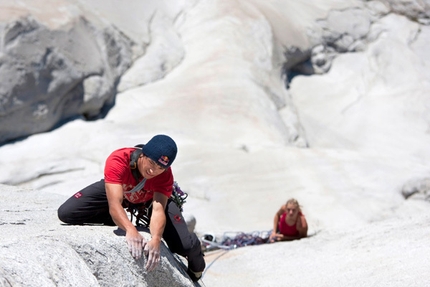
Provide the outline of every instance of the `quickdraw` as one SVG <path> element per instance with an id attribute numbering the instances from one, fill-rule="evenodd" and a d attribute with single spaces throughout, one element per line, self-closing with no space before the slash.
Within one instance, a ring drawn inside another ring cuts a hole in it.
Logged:
<path id="1" fill-rule="evenodd" d="M 182 191 L 177 182 L 175 181 L 173 185 L 173 189 L 172 194 L 170 198 L 178 207 L 182 213 L 183 209 L 182 207 L 186 200 L 187 196 L 188 198 L 188 194 Z"/>

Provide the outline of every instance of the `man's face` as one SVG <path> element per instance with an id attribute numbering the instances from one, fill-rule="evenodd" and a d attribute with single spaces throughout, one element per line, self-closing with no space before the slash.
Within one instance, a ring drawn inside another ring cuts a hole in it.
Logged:
<path id="1" fill-rule="evenodd" d="M 164 172 L 166 169 L 157 164 L 156 162 L 149 158 L 145 156 L 143 156 L 141 160 L 141 164 L 139 166 L 139 170 L 143 177 L 147 179 L 153 178 L 154 177 Z"/>

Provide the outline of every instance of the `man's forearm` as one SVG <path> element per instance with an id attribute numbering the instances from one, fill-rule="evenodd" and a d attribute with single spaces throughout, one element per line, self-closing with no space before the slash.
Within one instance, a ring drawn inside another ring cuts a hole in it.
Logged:
<path id="1" fill-rule="evenodd" d="M 110 214 L 113 220 L 117 226 L 121 229 L 125 231 L 127 231 L 133 228 L 135 229 L 135 227 L 129 219 L 125 211 L 122 207 L 114 207 L 110 208 Z"/>
<path id="2" fill-rule="evenodd" d="M 115 184 L 105 183 L 106 191 L 106 195 L 108 200 L 109 206 L 109 212 L 115 224 L 120 228 L 126 231 L 135 228 L 129 219 L 122 205 L 123 199 L 123 190 L 121 184 Z"/>
<path id="3" fill-rule="evenodd" d="M 166 218 L 165 215 L 164 210 L 157 210 L 155 211 L 153 210 L 150 223 L 150 231 L 152 238 L 153 239 L 157 239 L 155 240 L 161 241 L 161 240 L 164 230 L 166 222 Z"/>

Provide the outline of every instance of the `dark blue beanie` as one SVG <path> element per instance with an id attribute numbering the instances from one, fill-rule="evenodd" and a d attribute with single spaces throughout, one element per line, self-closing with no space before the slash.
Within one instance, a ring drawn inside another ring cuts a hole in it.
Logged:
<path id="1" fill-rule="evenodd" d="M 172 164 L 176 157 L 177 152 L 177 148 L 176 144 L 173 139 L 166 135 L 155 135 L 142 149 L 143 153 L 148 157 L 154 161 L 161 166 L 165 168 L 169 167 Z"/>

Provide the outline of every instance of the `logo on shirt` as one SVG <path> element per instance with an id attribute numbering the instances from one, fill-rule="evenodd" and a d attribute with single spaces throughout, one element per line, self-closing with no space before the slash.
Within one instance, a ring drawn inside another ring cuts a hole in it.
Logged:
<path id="1" fill-rule="evenodd" d="M 164 165 L 168 165 L 169 163 L 169 158 L 166 156 L 161 156 L 158 161 L 159 162 Z"/>
<path id="2" fill-rule="evenodd" d="M 153 195 L 153 191 L 142 189 L 138 191 L 132 193 L 131 190 L 132 190 L 134 186 L 130 184 L 129 185 L 125 184 L 123 184 L 123 194 L 125 199 L 126 199 L 130 202 L 135 204 L 140 203 L 146 202 L 152 199 Z"/>

